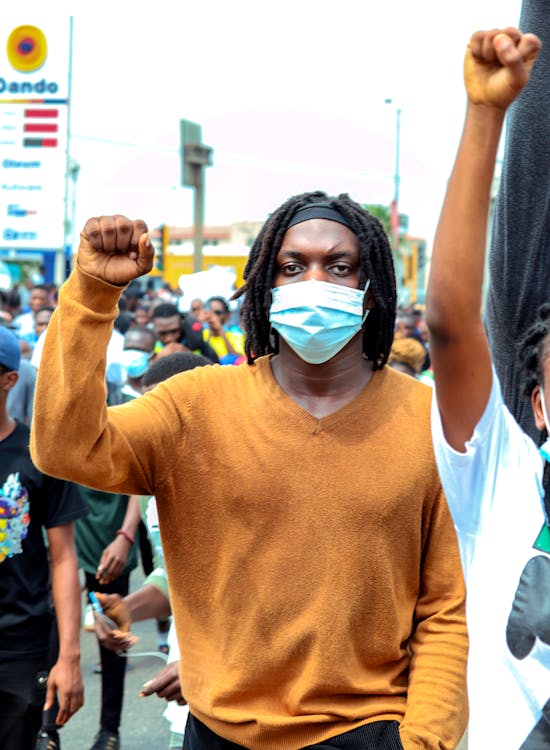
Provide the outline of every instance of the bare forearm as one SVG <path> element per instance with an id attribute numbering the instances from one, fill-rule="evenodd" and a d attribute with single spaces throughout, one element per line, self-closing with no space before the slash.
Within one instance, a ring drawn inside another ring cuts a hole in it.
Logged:
<path id="1" fill-rule="evenodd" d="M 139 503 L 139 498 L 136 494 L 129 497 L 126 513 L 121 528 L 124 532 L 132 538 L 134 538 L 141 519 L 141 515 Z"/>
<path id="2" fill-rule="evenodd" d="M 68 555 L 57 562 L 52 562 L 51 569 L 53 598 L 56 615 L 60 646 L 59 651 L 60 657 L 79 659 L 80 655 L 81 596 L 80 584 L 78 577 L 78 565 L 76 555 Z"/>
<path id="3" fill-rule="evenodd" d="M 132 622 L 136 622 L 148 619 L 170 616 L 171 612 L 170 601 L 158 588 L 149 584 L 143 586 L 138 590 L 127 596 L 124 601 L 129 611 Z"/>
<path id="4" fill-rule="evenodd" d="M 59 655 L 56 663 L 50 671 L 48 680 L 45 711 L 52 705 L 57 694 L 59 702 L 59 709 L 56 720 L 59 725 L 63 724 L 82 706 L 84 698 L 80 661 L 81 594 L 78 576 L 78 565 L 74 537 L 74 523 L 68 523 L 48 530 L 52 590 L 59 637 Z"/>
<path id="5" fill-rule="evenodd" d="M 435 239 L 428 291 L 429 303 L 427 316 L 432 334 L 447 336 L 465 328 L 464 319 L 479 319 L 481 308 L 481 293 L 484 271 L 487 224 L 494 167 L 505 112 L 494 107 L 469 104 L 463 134 L 443 205 Z"/>

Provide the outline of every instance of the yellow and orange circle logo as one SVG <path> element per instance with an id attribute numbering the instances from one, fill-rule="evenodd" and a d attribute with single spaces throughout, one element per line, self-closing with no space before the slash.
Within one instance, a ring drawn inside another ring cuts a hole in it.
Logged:
<path id="1" fill-rule="evenodd" d="M 23 25 L 14 29 L 9 36 L 7 44 L 7 53 L 8 59 L 13 68 L 17 71 L 27 73 L 35 71 L 43 65 L 47 56 L 47 41 L 43 32 L 37 27 L 30 25 Z"/>

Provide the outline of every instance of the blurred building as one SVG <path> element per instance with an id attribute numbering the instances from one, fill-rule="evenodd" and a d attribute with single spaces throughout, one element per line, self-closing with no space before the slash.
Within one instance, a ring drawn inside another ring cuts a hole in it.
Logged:
<path id="1" fill-rule="evenodd" d="M 233 269 L 237 278 L 237 288 L 243 284 L 243 273 L 251 247 L 264 222 L 241 221 L 224 226 L 204 226 L 202 230 L 203 241 L 202 254 L 202 270 L 207 270 L 215 266 L 225 266 Z M 152 275 L 160 276 L 175 288 L 181 275 L 194 272 L 194 226 L 176 227 L 164 225 L 152 231 L 151 235 L 156 251 L 155 268 Z"/>

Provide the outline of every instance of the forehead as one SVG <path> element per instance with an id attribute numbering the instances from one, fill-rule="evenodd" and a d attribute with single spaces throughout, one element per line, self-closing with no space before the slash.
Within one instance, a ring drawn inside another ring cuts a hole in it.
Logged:
<path id="1" fill-rule="evenodd" d="M 42 297 L 46 298 L 47 296 L 47 291 L 43 289 L 32 289 L 30 293 L 31 298 L 32 297 Z"/>
<path id="2" fill-rule="evenodd" d="M 179 315 L 176 315 L 168 317 L 158 317 L 154 319 L 155 328 L 159 331 L 168 330 L 180 327 L 180 323 L 181 323 Z"/>
<path id="3" fill-rule="evenodd" d="M 135 331 L 129 330 L 124 337 L 124 348 L 137 348 L 147 350 L 153 350 L 155 343 L 155 337 L 152 331 L 151 334 L 141 331 Z"/>
<path id="4" fill-rule="evenodd" d="M 352 256 L 359 257 L 359 241 L 356 235 L 346 226 L 337 222 L 325 219 L 312 219 L 299 223 L 286 230 L 279 253 L 290 250 L 310 251 L 314 250 L 328 252 L 335 249 L 348 251 Z"/>
<path id="5" fill-rule="evenodd" d="M 47 310 L 42 310 L 37 312 L 36 317 L 36 321 L 47 321 L 51 318 L 52 312 L 53 311 Z"/>

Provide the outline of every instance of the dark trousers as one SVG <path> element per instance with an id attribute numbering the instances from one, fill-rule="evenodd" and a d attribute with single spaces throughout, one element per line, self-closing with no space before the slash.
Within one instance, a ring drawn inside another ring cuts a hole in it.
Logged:
<path id="1" fill-rule="evenodd" d="M 366 725 L 316 744 L 309 745 L 302 750 L 332 750 L 336 749 L 347 750 L 403 750 L 398 728 L 398 721 L 377 721 Z M 185 730 L 183 750 L 242 750 L 243 746 L 238 745 L 222 738 L 217 735 L 191 714 L 189 715 Z"/>
<path id="2" fill-rule="evenodd" d="M 126 664 L 126 658 L 122 657 L 98 644 L 102 671 L 101 677 L 102 683 L 100 725 L 102 729 L 106 729 L 117 733 L 120 725 L 123 701 Z M 129 573 L 124 574 L 114 581 L 108 584 L 99 584 L 94 575 L 86 572 L 86 584 L 88 591 L 95 591 L 108 594 L 119 594 L 123 597 L 127 595 L 129 590 Z"/>
<path id="3" fill-rule="evenodd" d="M 0 750 L 33 750 L 42 720 L 42 709 L 46 694 L 46 684 L 48 669 L 48 661 L 47 654 L 27 658 L 23 657 L 0 663 Z"/>

